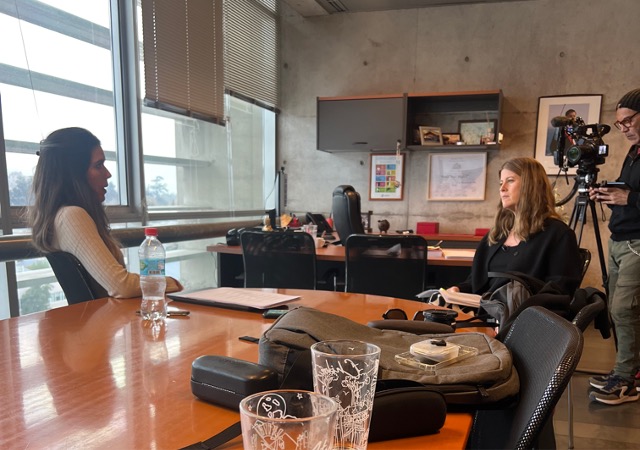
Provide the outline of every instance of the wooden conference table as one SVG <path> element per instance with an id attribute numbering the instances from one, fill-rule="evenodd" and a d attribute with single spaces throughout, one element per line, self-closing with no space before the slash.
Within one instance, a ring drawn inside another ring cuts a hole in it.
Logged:
<path id="1" fill-rule="evenodd" d="M 214 353 L 257 362 L 258 345 L 237 339 L 245 335 L 259 337 L 273 322 L 260 314 L 175 302 L 175 306 L 192 311 L 189 317 L 169 318 L 160 330 L 152 329 L 135 314 L 140 302 L 136 299 L 120 300 L 108 298 L 0 321 L 0 448 L 15 449 L 69 448 L 142 449 L 177 449 L 210 437 L 238 420 L 239 413 L 198 400 L 190 391 L 191 362 L 199 356 Z M 321 291 L 281 290 L 282 293 L 300 295 L 301 299 L 293 303 L 340 314 L 362 323 L 378 318 L 389 308 L 403 308 L 410 317 L 425 305 L 417 302 L 377 296 Z M 473 417 L 467 413 L 450 413 L 439 434 L 369 444 L 369 448 L 444 449 L 465 448 Z M 222 448 L 242 449 L 241 438 L 237 438 Z"/>

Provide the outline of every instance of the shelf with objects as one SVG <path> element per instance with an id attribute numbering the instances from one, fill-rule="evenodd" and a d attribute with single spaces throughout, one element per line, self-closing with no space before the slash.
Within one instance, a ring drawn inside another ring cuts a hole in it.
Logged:
<path id="1" fill-rule="evenodd" d="M 495 150 L 499 149 L 501 137 L 500 128 L 500 122 L 502 106 L 502 90 L 497 90 L 484 91 L 453 92 L 445 93 L 412 93 L 406 94 L 406 132 L 405 136 L 406 148 L 413 150 L 462 151 Z"/>

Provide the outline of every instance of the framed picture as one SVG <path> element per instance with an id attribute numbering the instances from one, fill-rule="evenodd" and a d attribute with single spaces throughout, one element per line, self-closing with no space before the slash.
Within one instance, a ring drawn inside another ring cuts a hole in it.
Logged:
<path id="1" fill-rule="evenodd" d="M 405 153 L 394 154 L 370 154 L 370 177 L 369 200 L 403 200 L 404 167 Z"/>
<path id="2" fill-rule="evenodd" d="M 539 98 L 536 132 L 535 157 L 545 168 L 548 174 L 554 174 L 559 172 L 559 167 L 554 164 L 553 152 L 557 149 L 559 128 L 551 126 L 551 119 L 558 117 L 579 117 L 587 124 L 594 124 L 599 122 L 601 110 L 602 95 L 596 94 L 585 94 L 583 95 L 546 96 Z M 575 167 L 569 173 L 575 174 Z"/>
<path id="3" fill-rule="evenodd" d="M 459 142 L 461 141 L 461 135 L 458 133 L 443 133 L 442 136 L 443 141 L 443 145 L 455 145 Z"/>
<path id="4" fill-rule="evenodd" d="M 433 201 L 477 201 L 485 199 L 487 152 L 466 153 L 430 153 L 429 158 L 429 177 L 427 195 L 427 199 Z"/>
<path id="5" fill-rule="evenodd" d="M 463 120 L 459 121 L 459 132 L 462 141 L 466 145 L 484 145 L 490 143 L 495 143 L 495 139 L 497 126 L 497 119 L 489 119 L 487 120 Z"/>
<path id="6" fill-rule="evenodd" d="M 420 141 L 422 146 L 431 145 L 443 145 L 441 129 L 439 127 L 419 126 L 420 136 Z"/>

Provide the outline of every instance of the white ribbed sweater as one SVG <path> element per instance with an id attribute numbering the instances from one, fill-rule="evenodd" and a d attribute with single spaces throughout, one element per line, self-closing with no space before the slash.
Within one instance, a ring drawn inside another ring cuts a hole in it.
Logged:
<path id="1" fill-rule="evenodd" d="M 139 275 L 134 273 L 129 273 L 117 260 L 111 253 L 98 233 L 96 224 L 84 209 L 76 206 L 69 206 L 60 208 L 54 221 L 55 233 L 53 244 L 58 250 L 70 253 L 77 257 L 89 273 L 112 297 L 123 298 L 137 297 L 141 295 Z M 182 289 L 181 284 L 171 277 L 167 277 L 167 292 L 174 292 Z"/>

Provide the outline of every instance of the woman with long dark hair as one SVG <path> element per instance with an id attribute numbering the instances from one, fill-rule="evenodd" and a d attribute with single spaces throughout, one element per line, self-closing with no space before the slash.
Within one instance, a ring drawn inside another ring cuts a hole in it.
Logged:
<path id="1" fill-rule="evenodd" d="M 34 175 L 32 187 L 34 202 L 28 213 L 34 246 L 45 253 L 63 251 L 73 254 L 83 265 L 88 272 L 111 296 L 124 298 L 141 296 L 139 275 L 127 272 L 119 243 L 111 236 L 109 223 L 103 204 L 111 174 L 105 166 L 105 156 L 99 140 L 87 130 L 75 127 L 61 129 L 53 132 L 40 143 L 39 158 Z M 167 292 L 173 292 L 182 289 L 181 283 L 167 276 Z"/>

